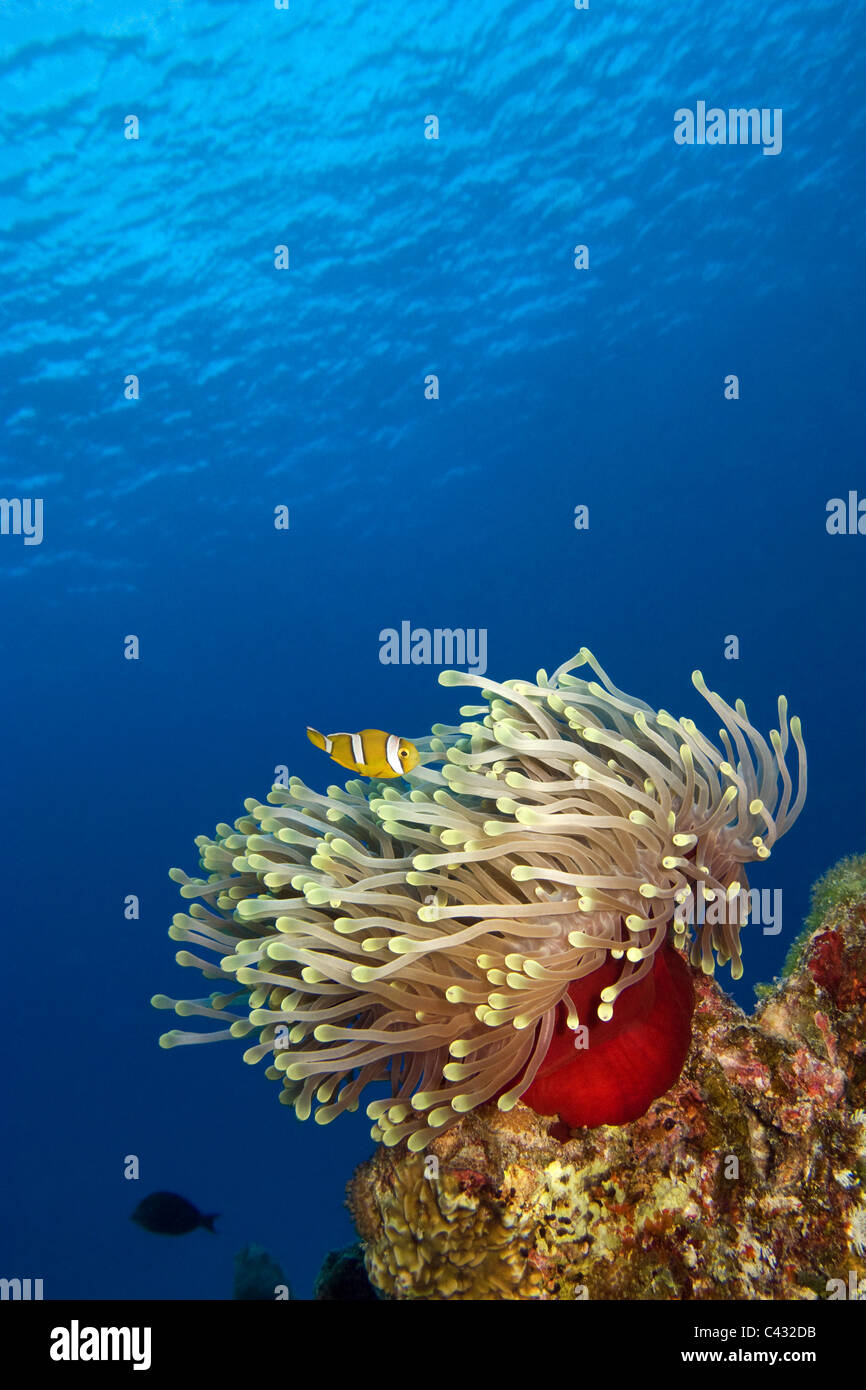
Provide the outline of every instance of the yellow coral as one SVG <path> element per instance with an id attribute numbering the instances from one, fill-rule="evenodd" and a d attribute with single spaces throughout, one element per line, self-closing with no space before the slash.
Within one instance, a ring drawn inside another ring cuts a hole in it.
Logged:
<path id="1" fill-rule="evenodd" d="M 408 1157 L 398 1164 L 387 1165 L 387 1177 L 379 1172 L 377 1215 L 371 1229 L 369 1204 L 349 1195 L 365 1243 L 367 1271 L 374 1286 L 391 1299 L 493 1300 L 498 1299 L 534 1299 L 542 1294 L 543 1274 L 529 1259 L 534 1221 L 532 1211 L 499 1199 L 496 1195 L 450 1173 L 427 1176 L 429 1170 L 424 1160 Z M 370 1181 L 359 1175 L 358 1183 Z"/>

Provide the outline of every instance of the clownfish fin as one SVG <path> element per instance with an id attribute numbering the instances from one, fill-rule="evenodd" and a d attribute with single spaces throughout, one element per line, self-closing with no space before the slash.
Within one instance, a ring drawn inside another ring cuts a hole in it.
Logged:
<path id="1" fill-rule="evenodd" d="M 328 753 L 331 751 L 331 739 L 326 737 L 318 731 L 308 726 L 306 732 L 311 743 L 317 748 Z"/>

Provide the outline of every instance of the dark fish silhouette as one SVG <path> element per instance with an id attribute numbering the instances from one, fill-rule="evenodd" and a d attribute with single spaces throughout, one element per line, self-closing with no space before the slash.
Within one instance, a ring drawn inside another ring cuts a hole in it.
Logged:
<path id="1" fill-rule="evenodd" d="M 172 1235 L 186 1234 L 201 1226 L 216 1234 L 213 1223 L 218 1213 L 203 1214 L 191 1203 L 173 1192 L 159 1191 L 149 1195 L 140 1202 L 130 1218 L 145 1229 L 153 1233 Z"/>

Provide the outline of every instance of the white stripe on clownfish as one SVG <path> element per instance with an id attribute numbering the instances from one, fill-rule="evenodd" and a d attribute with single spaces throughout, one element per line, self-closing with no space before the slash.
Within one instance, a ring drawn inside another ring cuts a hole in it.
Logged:
<path id="1" fill-rule="evenodd" d="M 393 769 L 396 774 L 402 774 L 403 768 L 400 762 L 398 751 L 400 740 L 398 736 L 391 734 L 388 738 L 386 745 L 386 756 L 388 764 Z"/>

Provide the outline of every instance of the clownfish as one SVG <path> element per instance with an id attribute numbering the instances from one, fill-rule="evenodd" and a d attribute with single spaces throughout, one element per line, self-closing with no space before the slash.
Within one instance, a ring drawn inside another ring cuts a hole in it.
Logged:
<path id="1" fill-rule="evenodd" d="M 379 730 L 367 729 L 355 734 L 338 733 L 327 736 L 307 726 L 307 735 L 314 746 L 324 751 L 339 765 L 367 777 L 394 778 L 414 769 L 421 759 L 418 750 L 411 741 Z"/>

